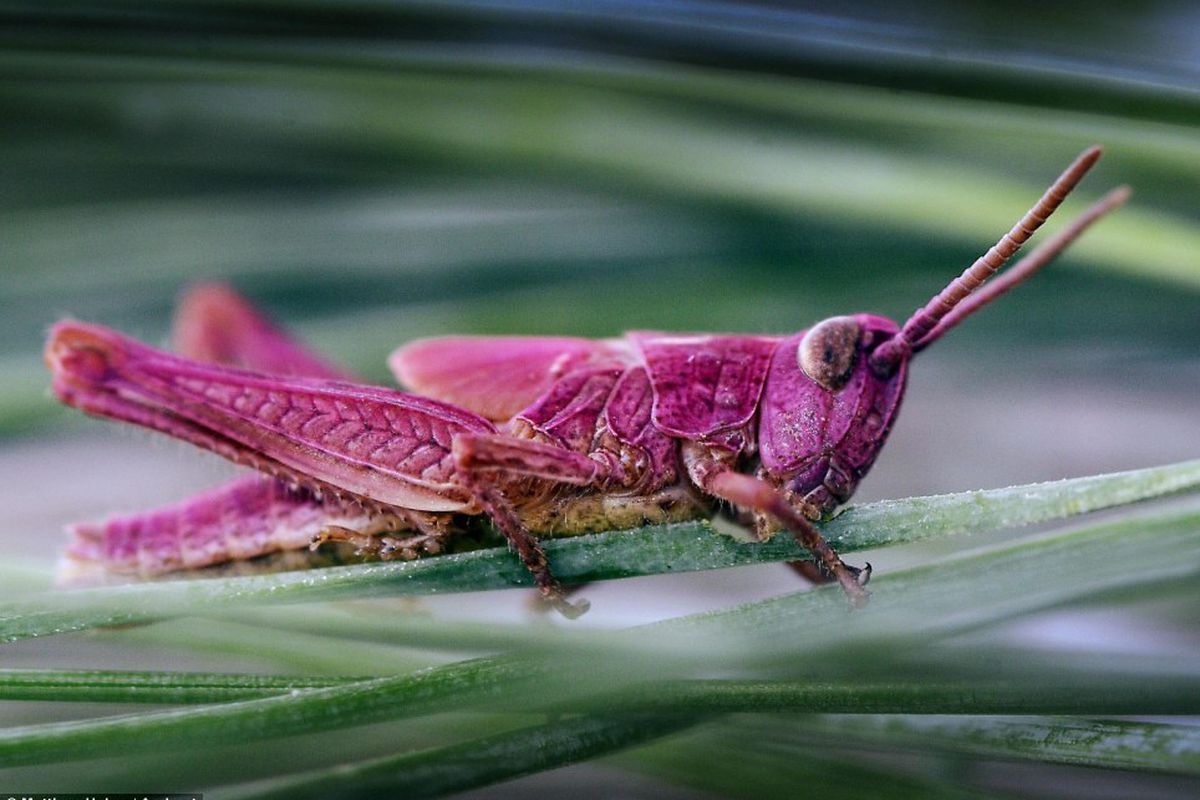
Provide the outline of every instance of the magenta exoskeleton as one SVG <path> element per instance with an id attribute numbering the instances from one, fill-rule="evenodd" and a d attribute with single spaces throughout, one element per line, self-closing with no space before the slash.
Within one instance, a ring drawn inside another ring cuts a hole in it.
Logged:
<path id="1" fill-rule="evenodd" d="M 1082 153 L 1010 232 L 901 326 L 871 313 L 833 317 L 791 336 L 637 332 L 600 341 L 566 337 L 455 337 L 420 340 L 395 351 L 389 364 L 406 391 L 362 385 L 302 346 L 222 285 L 197 286 L 186 297 L 175 323 L 178 356 L 154 349 L 104 327 L 66 320 L 54 326 L 45 350 L 55 393 L 64 402 L 93 415 L 135 423 L 190 442 L 260 472 L 163 509 L 73 526 L 69 557 L 119 572 L 154 574 L 207 566 L 335 540 L 390 558 L 437 552 L 476 515 L 486 514 L 531 571 L 543 597 L 569 616 L 579 613 L 552 575 L 537 535 L 559 535 L 703 517 L 721 500 L 750 515 L 760 538 L 787 528 L 814 557 L 805 574 L 838 581 L 854 604 L 864 603 L 866 571 L 846 566 L 812 523 L 848 500 L 886 442 L 903 397 L 910 359 L 960 321 L 1040 269 L 1097 219 L 1126 200 L 1128 189 L 1115 190 L 985 288 L 979 289 L 1052 213 L 1101 155 L 1097 146 Z"/>

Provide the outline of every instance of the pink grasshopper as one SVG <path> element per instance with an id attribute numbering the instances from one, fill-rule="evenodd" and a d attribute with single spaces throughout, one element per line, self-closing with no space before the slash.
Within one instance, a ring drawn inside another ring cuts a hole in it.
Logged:
<path id="1" fill-rule="evenodd" d="M 397 350 L 389 360 L 396 377 L 416 394 L 358 384 L 292 340 L 231 291 L 215 285 L 194 289 L 179 310 L 175 340 L 187 358 L 161 352 L 100 326 L 65 320 L 53 328 L 45 353 L 59 399 L 90 414 L 130 422 L 167 433 L 261 472 L 164 509 L 75 526 L 69 556 L 114 570 L 154 574 L 244 559 L 337 539 L 388 559 L 438 551 L 476 515 L 485 514 L 531 572 L 543 598 L 569 616 L 583 609 L 567 602 L 535 534 L 567 534 L 702 517 L 723 500 L 746 513 L 763 539 L 782 524 L 816 559 L 807 574 L 837 581 L 854 604 L 865 602 L 868 571 L 848 567 L 811 524 L 849 499 L 887 439 L 902 399 L 910 359 L 970 314 L 1047 264 L 1094 221 L 1126 199 L 1126 187 L 1113 192 L 983 290 L 975 292 L 1045 221 L 1101 155 L 1097 146 L 1082 153 L 1010 232 L 901 326 L 871 313 L 833 317 L 791 336 L 703 335 L 636 332 L 612 340 L 530 337 L 466 337 L 419 340 Z"/>

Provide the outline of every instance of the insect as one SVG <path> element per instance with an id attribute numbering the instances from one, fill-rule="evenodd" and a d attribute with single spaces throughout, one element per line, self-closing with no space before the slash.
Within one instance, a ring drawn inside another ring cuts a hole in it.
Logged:
<path id="1" fill-rule="evenodd" d="M 228 288 L 199 286 L 186 297 L 176 317 L 176 356 L 99 326 L 70 320 L 54 325 L 45 352 L 57 397 L 87 413 L 148 427 L 204 448 L 258 472 L 170 507 L 73 526 L 69 557 L 110 569 L 151 575 L 339 541 L 387 559 L 435 552 L 485 514 L 532 574 L 543 599 L 570 617 L 582 612 L 553 577 L 537 535 L 559 535 L 710 516 L 721 501 L 739 509 L 761 538 L 785 528 L 815 557 L 815 574 L 839 583 L 854 605 L 864 603 L 869 569 L 848 567 L 812 524 L 848 500 L 873 463 L 895 422 L 912 358 L 972 313 L 1044 266 L 1097 219 L 1126 200 L 1128 188 L 1115 190 L 989 285 L 980 289 L 1061 203 L 1101 155 L 1097 146 L 1084 151 L 1006 235 L 902 325 L 868 313 L 832 317 L 792 335 L 768 336 L 634 332 L 610 341 L 555 337 L 457 337 L 417 340 L 394 352 L 388 363 L 408 392 L 360 384 L 295 341 Z"/>

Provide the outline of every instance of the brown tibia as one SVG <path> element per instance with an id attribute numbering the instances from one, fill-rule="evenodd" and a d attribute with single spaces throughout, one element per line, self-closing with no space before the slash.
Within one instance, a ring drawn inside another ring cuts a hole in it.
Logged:
<path id="1" fill-rule="evenodd" d="M 509 502 L 500 491 L 484 479 L 478 479 L 468 471 L 464 471 L 464 482 L 484 511 L 503 535 L 532 575 L 543 600 L 569 619 L 577 618 L 588 610 L 589 605 L 586 600 L 574 605 L 568 601 L 564 589 L 551 573 L 545 552 L 536 538 L 526 529 Z"/>

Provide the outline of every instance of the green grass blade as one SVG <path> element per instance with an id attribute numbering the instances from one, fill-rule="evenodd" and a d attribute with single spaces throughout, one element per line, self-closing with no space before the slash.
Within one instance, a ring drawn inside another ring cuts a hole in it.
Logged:
<path id="1" fill-rule="evenodd" d="M 362 672 L 369 676 L 397 674 L 414 671 L 446 662 L 446 657 L 415 650 L 411 647 L 354 641 L 295 630 L 276 629 L 270 626 L 250 625 L 231 619 L 198 619 L 184 618 L 166 623 L 124 628 L 109 633 L 107 639 L 121 644 L 163 646 L 212 654 L 219 653 L 251 659 L 274 668 L 293 672 L 339 676 L 346 674 L 348 665 L 370 666 Z"/>
<path id="2" fill-rule="evenodd" d="M 855 219 L 944 239 L 972 239 L 1029 204 L 1028 188 L 1002 168 L 980 169 L 985 156 L 976 152 L 975 165 L 896 151 L 869 133 L 894 124 L 914 125 L 949 143 L 986 135 L 991 156 L 1030 157 L 1027 143 L 1013 134 L 1036 132 L 1068 152 L 1093 141 L 1137 144 L 1140 154 L 1195 170 L 1182 155 L 1196 145 L 1168 127 L 1106 115 L 1072 115 L 1072 125 L 1047 126 L 1044 113 L 997 103 L 970 107 L 932 96 L 895 97 L 887 91 L 796 81 L 786 83 L 697 70 L 663 74 L 643 67 L 633 79 L 598 68 L 589 86 L 577 65 L 515 63 L 470 74 L 402 61 L 407 71 L 384 67 L 330 69 L 321 86 L 313 86 L 305 70 L 286 63 L 259 64 L 166 58 L 150 52 L 132 60 L 52 51 L 4 54 L 1 65 L 31 81 L 57 80 L 56 91 L 81 104 L 113 103 L 125 93 L 153 91 L 155 84 L 204 83 L 229 100 L 209 104 L 182 93 L 161 92 L 165 113 L 181 114 L 200 125 L 255 132 L 292 124 L 291 136 L 314 143 L 341 136 L 345 148 L 389 150 L 398 157 L 421 153 L 432 159 L 449 155 L 518 172 L 534 163 L 584 177 L 602 175 L 613 182 L 656 189 L 691 199 L 728 202 L 822 219 Z M 1107 268 L 1197 286 L 1194 252 L 1200 237 L 1184 216 L 1132 209 L 1079 245 L 1091 260 Z M 732 126 L 718 115 L 696 117 L 696 97 L 718 104 L 713 87 L 736 97 L 743 127 Z M 276 87 L 275 104 L 238 103 L 242 86 L 263 83 Z M 746 149 L 747 128 L 771 133 L 771 146 Z M 792 133 L 785 134 L 759 115 L 789 113 Z M 87 91 L 71 98 L 72 84 L 87 78 Z M 857 121 L 859 136 L 837 136 Z"/>
<path id="3" fill-rule="evenodd" d="M 801 681 L 755 680 L 696 680 L 657 682 L 594 699 L 596 710 L 665 711 L 681 708 L 697 713 L 764 712 L 789 709 L 813 713 L 891 714 L 1082 714 L 1103 708 L 1107 714 L 1200 714 L 1200 675 L 1157 675 L 1152 671 L 1099 676 L 1063 668 L 1063 677 L 1021 678 L 918 682 L 911 679 L 834 681 L 815 679 Z M 272 696 L 295 690 L 333 687 L 378 680 L 372 677 L 267 675 L 231 673 L 69 670 L 1 670 L 0 675 L 0 700 L 50 700 L 64 702 L 215 703 Z M 422 678 L 412 675 L 399 683 L 418 683 Z M 562 668 L 567 671 L 574 662 L 566 661 Z M 422 705 L 407 710 L 416 713 Z"/>
<path id="4" fill-rule="evenodd" d="M 238 622 L 277 631 L 294 631 L 326 637 L 378 643 L 443 652 L 482 654 L 549 646 L 562 642 L 573 633 L 570 627 L 532 622 L 485 622 L 397 612 L 391 601 L 385 599 L 377 602 L 357 600 L 350 604 L 334 604 L 233 609 L 219 614 L 217 620 L 234 614 Z"/>
<path id="5" fill-rule="evenodd" d="M 712 795 L 740 800 L 791 800 L 799 795 L 834 800 L 859 800 L 868 796 L 875 800 L 983 800 L 991 795 L 968 790 L 952 783 L 952 777 L 930 769 L 914 775 L 912 768 L 901 771 L 870 763 L 858 753 L 844 754 L 833 752 L 821 743 L 815 743 L 803 750 L 793 749 L 782 759 L 770 746 L 770 741 L 733 739 L 728 734 L 730 727 L 721 720 L 701 728 L 613 758 L 615 764 L 664 780 L 703 791 Z"/>
<path id="6" fill-rule="evenodd" d="M 333 795 L 346 798 L 373 798 L 384 796 L 430 799 L 605 755 L 683 730 L 701 720 L 690 715 L 634 715 L 620 716 L 582 716 L 472 740 L 460 744 L 337 767 L 283 780 L 266 789 L 222 790 L 221 796 L 249 800 L 325 798 Z"/>
<path id="7" fill-rule="evenodd" d="M 962 681 L 923 680 L 915 673 L 896 680 L 788 681 L 720 680 L 675 681 L 649 684 L 595 700 L 599 708 L 635 710 L 656 709 L 665 713 L 677 708 L 707 714 L 785 711 L 847 715 L 882 714 L 1044 715 L 1103 714 L 1175 715 L 1200 713 L 1200 675 L 1160 676 L 1145 672 L 1097 676 L 1063 670 L 1056 675 Z"/>
<path id="8" fill-rule="evenodd" d="M 943 716 L 918 717 L 898 715 L 885 717 L 861 716 L 763 720 L 744 723 L 742 735 L 778 743 L 792 741 L 799 745 L 814 741 L 913 750 L 936 748 L 978 757 L 1032 761 L 1110 769 L 1152 771 L 1200 775 L 1200 727 L 1194 724 L 1171 724 L 1117 720 L 1085 720 L 1069 718 L 1023 718 Z M 1195 714 L 1186 704 L 1173 713 Z"/>
<path id="9" fill-rule="evenodd" d="M 299 602 L 399 594 L 434 593 L 530 586 L 531 578 L 510 551 L 502 548 L 422 559 L 414 562 L 369 564 L 273 575 L 126 585 L 48 595 L 33 601 L 0 605 L 0 640 L 13 640 L 106 625 L 123 624 L 246 605 L 253 602 Z M 885 502 L 849 509 L 822 527 L 829 541 L 844 552 L 939 536 L 958 535 L 1050 520 L 1180 492 L 1200 486 L 1200 460 L 1156 468 L 1003 489 Z M 594 535 L 548 542 L 546 547 L 554 572 L 567 583 L 717 568 L 803 558 L 808 555 L 791 537 L 780 535 L 766 543 L 740 543 L 700 522 Z"/>
<path id="10" fill-rule="evenodd" d="M 802 718 L 796 723 L 778 719 L 750 723 L 718 724 L 717 729 L 734 752 L 726 752 L 723 763 L 739 759 L 747 741 L 751 750 L 776 754 L 785 749 L 792 764 L 812 759 L 813 742 L 821 742 L 821 750 L 848 744 L 886 745 L 889 749 L 935 745 L 948 750 L 995 758 L 1018 759 L 1096 767 L 1194 773 L 1200 770 L 1200 729 L 1191 726 L 1061 719 L 1031 720 L 953 718 L 865 717 L 856 716 L 818 719 Z M 618 717 L 579 717 L 440 748 L 332 768 L 275 782 L 265 790 L 234 791 L 230 796 L 263 798 L 320 797 L 335 792 L 344 797 L 372 797 L 388 791 L 408 797 L 434 797 L 501 781 L 627 748 L 690 727 L 702 718 L 659 713 Z M 844 771 L 838 773 L 840 782 L 858 782 Z M 969 711 L 992 713 L 986 703 Z M 1020 700 L 1020 687 L 1012 687 L 1011 697 Z M 694 714 L 702 708 L 689 705 L 681 707 Z M 1194 714 L 1195 706 L 1181 710 Z M 660 770 L 663 763 L 651 758 Z"/>
<path id="11" fill-rule="evenodd" d="M 366 679 L 349 677 L 262 675 L 256 674 L 147 671 L 0 669 L 0 700 L 178 704 L 217 703 L 283 694 L 291 691 L 340 685 Z"/>
<path id="12" fill-rule="evenodd" d="M 951 796 L 980 796 L 963 785 L 969 774 L 957 776 L 954 789 L 942 782 L 948 777 L 936 757 L 923 778 L 906 775 L 904 781 L 928 782 L 914 793 L 906 784 L 899 791 L 890 785 L 897 774 L 886 768 L 891 761 L 907 753 L 911 763 L 908 773 L 937 756 L 952 764 L 964 758 L 984 758 L 1112 769 L 1195 775 L 1200 761 L 1200 728 L 1192 725 L 1050 718 L 866 716 L 802 717 L 756 715 L 722 718 L 695 732 L 616 758 L 616 762 L 650 774 L 734 797 L 794 797 L 796 779 L 831 761 L 842 766 L 817 773 L 815 786 L 803 782 L 805 789 L 814 791 L 834 797 L 863 797 L 863 787 L 871 786 L 871 796 L 922 797 L 950 791 Z M 881 762 L 871 758 L 875 750 L 888 754 Z M 875 773 L 875 780 L 865 779 L 860 772 Z"/>
<path id="13" fill-rule="evenodd" d="M 1150 591 L 1195 581 L 1200 572 L 1200 512 L 1185 510 L 1160 516 L 1145 515 L 942 560 L 880 577 L 872 584 L 875 590 L 869 609 L 850 618 L 840 595 L 826 590 L 798 593 L 709 614 L 668 621 L 658 626 L 686 639 L 690 632 L 720 630 L 723 646 L 743 652 L 746 663 L 819 659 L 845 648 L 870 644 L 872 650 L 858 657 L 895 653 L 907 645 L 919 651 L 933 637 L 969 631 L 1045 609 L 1063 606 L 1085 597 L 1137 587 Z M 796 653 L 796 642 L 803 642 L 803 652 Z"/>
<path id="14" fill-rule="evenodd" d="M 105 756 L 117 745 L 125 753 L 172 750 L 363 725 L 399 716 L 435 712 L 453 698 L 456 704 L 467 705 L 502 696 L 512 683 L 532 673 L 519 662 L 513 661 L 467 662 L 407 676 L 374 679 L 316 689 L 301 690 L 266 698 L 199 707 L 0 730 L 0 767 Z"/>

